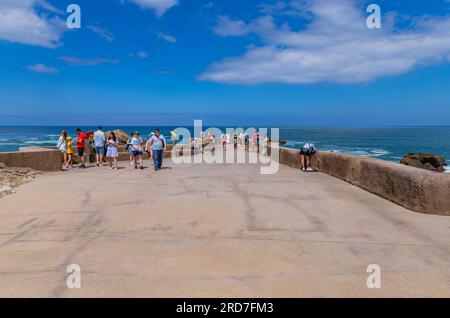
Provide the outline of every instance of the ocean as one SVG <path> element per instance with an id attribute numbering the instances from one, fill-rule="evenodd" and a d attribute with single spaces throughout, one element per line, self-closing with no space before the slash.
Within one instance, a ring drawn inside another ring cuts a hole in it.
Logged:
<path id="1" fill-rule="evenodd" d="M 286 147 L 298 148 L 308 141 L 313 142 L 319 150 L 347 153 L 359 156 L 372 157 L 395 162 L 399 162 L 402 157 L 411 152 L 424 152 L 444 156 L 450 164 L 450 127 L 280 127 L 280 138 L 287 141 Z M 75 127 L 5 127 L 0 127 L 0 152 L 17 151 L 20 147 L 33 146 L 55 146 L 61 130 L 66 129 L 69 135 L 76 137 Z M 157 127 L 104 127 L 104 131 L 118 128 L 128 132 L 139 130 L 143 135 L 147 135 Z M 175 127 L 160 127 L 163 134 L 167 136 Z M 86 131 L 93 131 L 96 127 L 80 127 Z M 217 127 L 224 131 L 226 127 Z M 450 173 L 450 167 L 447 168 Z"/>

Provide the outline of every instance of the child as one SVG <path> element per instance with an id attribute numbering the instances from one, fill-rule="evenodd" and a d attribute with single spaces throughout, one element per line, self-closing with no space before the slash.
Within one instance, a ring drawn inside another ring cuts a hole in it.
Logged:
<path id="1" fill-rule="evenodd" d="M 131 133 L 130 136 L 127 141 L 126 145 L 126 149 L 129 154 L 130 164 L 132 167 L 134 163 L 133 153 L 132 152 L 131 142 L 134 137 L 134 133 Z"/>
<path id="2" fill-rule="evenodd" d="M 66 164 L 66 168 L 70 167 L 69 166 L 73 168 L 73 155 L 74 151 L 72 143 L 72 137 L 68 136 L 66 139 L 67 158 Z"/>
<path id="3" fill-rule="evenodd" d="M 154 135 L 153 131 L 149 136 L 148 142 L 147 140 L 145 147 L 145 150 L 149 156 L 150 159 L 152 159 L 152 144 L 151 140 Z"/>
<path id="4" fill-rule="evenodd" d="M 131 140 L 131 148 L 134 160 L 134 163 L 135 169 L 138 169 L 138 162 L 139 164 L 139 169 L 143 170 L 144 169 L 143 165 L 143 161 L 142 157 L 143 153 L 143 140 L 140 136 L 139 132 L 135 132 L 133 137 Z"/>

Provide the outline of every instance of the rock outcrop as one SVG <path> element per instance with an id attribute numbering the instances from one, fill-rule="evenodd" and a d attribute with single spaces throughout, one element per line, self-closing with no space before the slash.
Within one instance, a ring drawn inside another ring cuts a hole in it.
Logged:
<path id="1" fill-rule="evenodd" d="M 29 168 L 11 168 L 7 167 L 4 163 L 0 163 L 0 198 L 8 194 L 15 193 L 14 188 L 20 185 L 30 182 L 38 177 L 42 173 Z"/>
<path id="2" fill-rule="evenodd" d="M 124 145 L 127 143 L 129 136 L 130 135 L 122 130 L 118 129 L 113 131 L 115 134 L 120 144 Z M 109 131 L 105 133 L 105 134 L 107 138 L 110 136 L 111 131 Z"/>
<path id="3" fill-rule="evenodd" d="M 444 167 L 447 165 L 444 157 L 430 154 L 418 153 L 411 153 L 403 157 L 400 162 L 402 164 L 418 168 L 439 172 L 443 172 L 445 171 Z"/>

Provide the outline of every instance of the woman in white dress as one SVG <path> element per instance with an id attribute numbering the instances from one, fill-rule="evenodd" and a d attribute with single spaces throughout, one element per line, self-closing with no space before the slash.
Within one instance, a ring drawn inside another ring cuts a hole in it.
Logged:
<path id="1" fill-rule="evenodd" d="M 58 141 L 57 143 L 57 147 L 61 152 L 63 154 L 64 162 L 64 166 L 67 166 L 67 143 L 66 141 L 67 137 L 67 133 L 66 131 L 62 131 Z"/>
<path id="2" fill-rule="evenodd" d="M 111 135 L 107 142 L 107 147 L 108 145 L 106 156 L 110 164 L 110 168 L 113 170 L 118 170 L 117 161 L 118 156 L 118 152 L 117 148 L 118 144 L 116 136 L 113 131 L 112 133 L 111 131 Z"/>

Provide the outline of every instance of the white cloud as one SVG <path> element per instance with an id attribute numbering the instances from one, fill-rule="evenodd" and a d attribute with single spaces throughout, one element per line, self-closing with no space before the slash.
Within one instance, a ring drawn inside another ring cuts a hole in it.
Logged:
<path id="1" fill-rule="evenodd" d="M 209 3 L 205 3 L 203 6 L 203 8 L 208 9 L 212 8 L 214 5 L 214 3 L 212 2 L 207 2 Z"/>
<path id="2" fill-rule="evenodd" d="M 135 3 L 135 4 L 144 9 L 149 9 L 154 10 L 155 14 L 159 17 L 163 16 L 169 9 L 177 5 L 178 5 L 178 0 L 127 0 L 127 1 Z"/>
<path id="3" fill-rule="evenodd" d="M 311 18 L 310 13 L 307 9 L 307 5 L 306 1 L 302 0 L 292 0 L 288 1 L 277 1 L 271 4 L 263 3 L 260 7 L 260 12 L 266 15 L 274 15 L 300 17 L 307 18 Z"/>
<path id="4" fill-rule="evenodd" d="M 307 27 L 299 31 L 294 31 L 286 24 L 278 26 L 272 16 L 264 16 L 247 23 L 220 16 L 214 32 L 222 36 L 256 34 L 263 44 L 258 46 L 252 45 L 243 56 L 225 59 L 212 65 L 207 71 L 200 75 L 201 80 L 238 84 L 279 83 L 304 84 L 324 82 L 339 83 L 364 83 L 383 77 L 403 74 L 422 66 L 448 62 L 450 54 L 450 17 L 414 17 L 411 21 L 414 27 L 406 29 L 395 28 L 389 20 L 392 16 L 384 15 L 385 22 L 382 30 L 371 30 L 366 27 L 366 11 L 359 6 L 357 1 L 345 0 L 331 2 L 324 0 L 302 1 L 303 9 L 307 8 L 309 14 L 304 16 Z"/>
<path id="5" fill-rule="evenodd" d="M 172 36 L 173 35 L 166 34 L 162 32 L 158 32 L 156 35 L 160 38 L 170 43 L 175 44 L 177 43 L 177 41 L 176 37 Z"/>
<path id="6" fill-rule="evenodd" d="M 58 10 L 46 1 L 40 0 L 2 0 L 0 3 L 0 40 L 5 40 L 10 42 L 52 48 L 57 47 L 61 45 L 60 38 L 64 30 L 64 23 L 59 17 L 55 16 L 49 18 L 47 12 L 58 13 Z M 46 14 L 40 14 L 35 10 L 39 7 L 42 10 L 46 11 Z"/>
<path id="7" fill-rule="evenodd" d="M 109 31 L 106 29 L 93 25 L 88 25 L 87 28 L 102 38 L 109 42 L 111 42 L 115 39 L 114 34 Z"/>
<path id="8" fill-rule="evenodd" d="M 94 66 L 102 64 L 115 64 L 119 63 L 119 60 L 115 59 L 103 58 L 83 58 L 71 56 L 60 56 L 62 57 L 58 57 L 58 59 L 64 61 L 69 64 L 73 66 Z"/>
<path id="9" fill-rule="evenodd" d="M 45 0 L 36 0 L 36 5 L 39 6 L 48 11 L 57 14 L 62 14 L 66 13 L 64 11 L 57 8 L 47 1 Z"/>
<path id="10" fill-rule="evenodd" d="M 137 52 L 131 52 L 128 54 L 132 57 L 138 57 L 143 59 L 147 59 L 149 56 L 149 54 L 147 52 L 143 51 L 139 51 Z"/>
<path id="11" fill-rule="evenodd" d="M 58 73 L 58 70 L 56 68 L 47 66 L 43 64 L 36 64 L 25 67 L 25 69 L 36 73 L 47 74 L 54 74 Z"/>
<path id="12" fill-rule="evenodd" d="M 227 16 L 220 15 L 217 20 L 217 24 L 213 29 L 215 34 L 222 36 L 241 36 L 249 34 L 251 32 L 251 28 L 243 21 L 239 20 L 234 20 Z"/>

